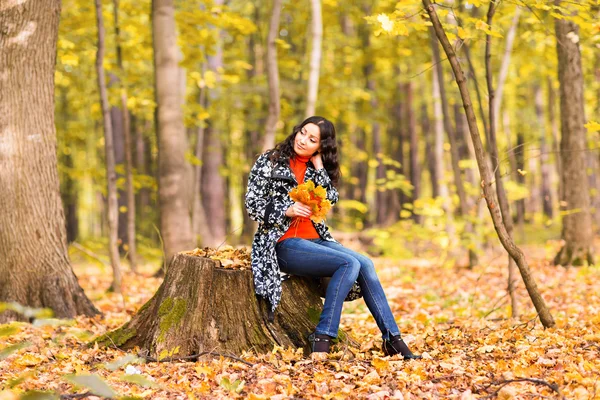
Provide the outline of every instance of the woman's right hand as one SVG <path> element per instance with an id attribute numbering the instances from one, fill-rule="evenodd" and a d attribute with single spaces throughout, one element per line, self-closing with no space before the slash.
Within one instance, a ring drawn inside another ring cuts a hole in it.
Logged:
<path id="1" fill-rule="evenodd" d="M 294 204 L 287 209 L 285 215 L 292 218 L 295 217 L 299 217 L 308 218 L 312 215 L 312 211 L 310 207 L 304 204 L 299 202 L 295 202 Z"/>

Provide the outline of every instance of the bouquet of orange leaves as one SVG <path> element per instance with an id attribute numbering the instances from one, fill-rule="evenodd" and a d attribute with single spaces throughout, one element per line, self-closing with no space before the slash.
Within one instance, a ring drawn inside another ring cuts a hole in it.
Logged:
<path id="1" fill-rule="evenodd" d="M 299 185 L 290 191 L 289 194 L 292 200 L 302 203 L 311 207 L 312 213 L 310 219 L 316 223 L 320 223 L 325 220 L 326 215 L 332 206 L 331 202 L 326 198 L 327 194 L 326 189 L 319 185 L 315 187 L 314 182 L 310 180 Z"/>

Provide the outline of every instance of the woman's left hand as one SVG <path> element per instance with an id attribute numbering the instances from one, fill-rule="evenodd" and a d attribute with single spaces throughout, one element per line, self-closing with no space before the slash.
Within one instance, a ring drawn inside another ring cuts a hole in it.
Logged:
<path id="1" fill-rule="evenodd" d="M 322 159 L 320 152 L 317 152 L 316 154 L 312 156 L 310 160 L 313 164 L 316 170 L 321 169 L 323 168 L 323 164 Z"/>

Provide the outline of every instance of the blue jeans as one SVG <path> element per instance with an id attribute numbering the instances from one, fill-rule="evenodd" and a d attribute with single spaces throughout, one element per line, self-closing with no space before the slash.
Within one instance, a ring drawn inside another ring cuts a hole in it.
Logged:
<path id="1" fill-rule="evenodd" d="M 388 303 L 372 261 L 367 257 L 344 247 L 339 243 L 318 239 L 287 238 L 275 246 L 280 268 L 283 272 L 294 275 L 312 277 L 331 277 L 326 293 L 324 307 L 315 331 L 317 333 L 337 337 L 343 303 L 354 282 L 358 280 L 364 299 L 380 330 L 384 339 L 389 339 L 390 335 L 399 335 L 399 330 Z"/>

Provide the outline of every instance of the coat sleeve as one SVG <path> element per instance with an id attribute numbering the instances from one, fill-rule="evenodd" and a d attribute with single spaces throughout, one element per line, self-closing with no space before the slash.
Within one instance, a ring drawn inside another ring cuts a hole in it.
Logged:
<path id="1" fill-rule="evenodd" d="M 317 170 L 314 178 L 315 184 L 319 185 L 325 188 L 327 192 L 327 198 L 331 203 L 332 205 L 336 203 L 339 199 L 339 195 L 337 189 L 333 186 L 332 182 L 325 169 L 321 168 L 321 169 Z"/>
<path id="2" fill-rule="evenodd" d="M 278 197 L 273 195 L 272 190 L 271 178 L 272 166 L 267 154 L 264 154 L 259 157 L 250 171 L 247 190 L 245 196 L 245 205 L 250 218 L 268 227 L 284 223 L 289 217 L 285 216 L 285 212 L 294 203 L 288 195 L 285 199 L 276 200 Z"/>
<path id="3" fill-rule="evenodd" d="M 251 169 L 248 180 L 247 190 L 245 196 L 245 205 L 250 218 L 260 223 L 264 223 L 264 216 L 269 202 L 270 176 L 272 169 L 271 164 L 268 158 L 267 154 L 261 154 Z"/>

